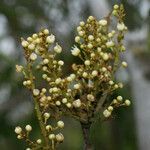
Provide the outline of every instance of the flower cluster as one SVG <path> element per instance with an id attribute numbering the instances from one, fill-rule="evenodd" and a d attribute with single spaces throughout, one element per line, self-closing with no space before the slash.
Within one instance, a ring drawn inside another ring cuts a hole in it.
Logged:
<path id="1" fill-rule="evenodd" d="M 15 131 L 18 135 L 18 139 L 28 139 L 26 140 L 32 148 L 38 147 L 41 148 L 41 143 L 43 143 L 42 147 L 46 149 L 55 149 L 58 143 L 62 142 L 64 139 L 62 133 L 54 134 L 53 131 L 59 128 L 63 128 L 65 124 L 61 121 L 57 121 L 57 127 L 53 127 L 46 122 L 50 118 L 50 114 L 56 120 L 63 115 L 68 115 L 76 119 L 85 125 L 91 125 L 97 113 L 102 113 L 103 117 L 110 118 L 114 109 L 121 106 L 130 106 L 130 101 L 126 99 L 123 103 L 123 98 L 120 96 L 110 102 L 110 96 L 114 90 L 123 87 L 123 84 L 115 81 L 115 73 L 119 67 L 127 67 L 127 63 L 120 60 L 120 53 L 124 52 L 125 48 L 123 42 L 124 35 L 127 29 L 123 21 L 124 13 L 122 4 L 121 6 L 115 5 L 113 11 L 105 18 L 98 21 L 97 19 L 90 15 L 86 22 L 81 21 L 77 29 L 78 34 L 75 38 L 76 44 L 72 48 L 71 52 L 73 56 L 78 57 L 81 61 L 77 65 L 76 63 L 72 64 L 72 73 L 68 76 L 64 77 L 62 70 L 64 63 L 62 60 L 57 59 L 57 57 L 62 51 L 62 47 L 57 43 L 54 35 L 49 33 L 48 29 L 41 30 L 39 33 L 34 34 L 26 39 L 26 40 L 22 38 L 22 44 L 27 65 L 23 66 L 16 65 L 17 72 L 23 72 L 25 79 L 22 84 L 29 89 L 32 93 L 35 106 L 35 109 L 40 126 L 43 140 L 39 139 L 35 142 L 31 142 L 28 138 L 29 133 L 32 129 L 31 125 L 26 126 L 26 132 L 20 127 L 16 127 Z M 114 29 L 111 28 L 111 20 L 117 20 Z M 39 86 L 39 75 L 43 84 Z"/>

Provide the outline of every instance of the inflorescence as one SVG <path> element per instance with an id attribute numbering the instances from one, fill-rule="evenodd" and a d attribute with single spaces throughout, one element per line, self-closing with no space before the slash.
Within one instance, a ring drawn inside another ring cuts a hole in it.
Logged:
<path id="1" fill-rule="evenodd" d="M 124 100 L 121 95 L 110 101 L 110 96 L 116 89 L 123 88 L 123 84 L 115 82 L 115 73 L 121 66 L 125 68 L 127 67 L 127 63 L 125 61 L 121 62 L 120 58 L 120 54 L 126 50 L 123 44 L 124 35 L 127 29 L 123 21 L 124 15 L 124 10 L 122 5 L 115 5 L 113 11 L 105 18 L 99 21 L 91 15 L 86 22 L 81 21 L 77 29 L 78 34 L 75 38 L 75 45 L 72 47 L 71 54 L 81 60 L 81 64 L 72 64 L 72 72 L 68 77 L 64 77 L 62 70 L 64 64 L 64 60 L 59 60 L 57 56 L 62 52 L 62 47 L 57 43 L 54 35 L 49 33 L 49 29 L 44 29 L 39 32 L 34 34 L 26 39 L 21 39 L 21 43 L 24 49 L 24 54 L 26 61 L 26 65 L 22 66 L 16 65 L 16 70 L 23 73 L 24 77 L 23 85 L 31 91 L 35 105 L 35 109 L 41 130 L 42 137 L 34 141 L 30 141 L 29 135 L 32 129 L 31 125 L 27 125 L 24 130 L 19 126 L 15 128 L 15 131 L 18 139 L 23 139 L 28 143 L 29 147 L 27 150 L 34 149 L 55 149 L 59 143 L 63 142 L 64 138 L 63 133 L 56 133 L 58 129 L 62 129 L 64 126 L 64 122 L 60 120 L 55 127 L 49 124 L 49 121 L 52 117 L 56 120 L 61 118 L 64 115 L 68 115 L 78 120 L 83 124 L 91 124 L 95 118 L 95 114 L 100 113 L 104 115 L 100 118 L 111 118 L 114 109 L 123 106 L 129 106 L 131 102 L 128 100 Z M 38 75 L 41 77 L 43 84 L 39 86 L 38 79 Z M 112 24 L 112 20 L 116 20 L 117 24 Z"/>

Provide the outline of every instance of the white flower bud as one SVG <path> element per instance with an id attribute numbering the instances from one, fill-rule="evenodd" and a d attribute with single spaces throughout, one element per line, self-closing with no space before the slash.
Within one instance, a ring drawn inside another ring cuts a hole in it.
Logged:
<path id="1" fill-rule="evenodd" d="M 90 65 L 90 60 L 87 60 L 83 63 L 88 66 Z"/>
<path id="2" fill-rule="evenodd" d="M 89 47 L 87 48 L 91 48 L 89 49 L 93 48 L 93 46 L 90 42 L 87 46 Z"/>
<path id="3" fill-rule="evenodd" d="M 21 134 L 22 130 L 22 128 L 18 126 L 17 126 L 14 131 L 15 131 L 16 134 Z"/>
<path id="4" fill-rule="evenodd" d="M 29 125 L 25 125 L 27 126 L 25 128 L 27 132 L 30 132 L 32 129 L 33 128 Z"/>
<path id="5" fill-rule="evenodd" d="M 58 121 L 57 124 L 58 127 L 60 128 L 64 128 L 64 122 L 62 121 Z"/>
<path id="6" fill-rule="evenodd" d="M 55 48 L 54 46 L 54 51 L 57 53 L 61 53 L 62 51 L 62 47 L 60 45 L 56 44 Z"/>
<path id="7" fill-rule="evenodd" d="M 114 46 L 114 42 L 112 41 L 108 41 L 106 44 L 107 47 L 110 48 Z"/>
<path id="8" fill-rule="evenodd" d="M 88 19 L 89 21 L 93 21 L 94 19 L 94 17 L 93 16 L 89 16 Z"/>
<path id="9" fill-rule="evenodd" d="M 122 66 L 126 68 L 128 66 L 127 62 L 123 61 L 122 64 Z"/>
<path id="10" fill-rule="evenodd" d="M 67 98 L 63 98 L 62 101 L 62 103 L 65 103 L 63 104 L 67 103 Z"/>
<path id="11" fill-rule="evenodd" d="M 50 116 L 50 113 L 44 113 L 44 116 L 47 120 Z"/>
<path id="12" fill-rule="evenodd" d="M 89 35 L 88 38 L 89 41 L 93 41 L 94 40 L 94 36 L 93 35 Z"/>
<path id="13" fill-rule="evenodd" d="M 55 81 L 56 84 L 60 84 L 62 80 L 61 78 L 57 78 Z"/>
<path id="14" fill-rule="evenodd" d="M 81 85 L 80 87 L 80 84 L 75 84 L 74 87 L 74 89 L 80 89 Z"/>
<path id="15" fill-rule="evenodd" d="M 58 60 L 58 65 L 63 66 L 64 64 L 64 63 L 61 59 L 59 62 Z"/>
<path id="16" fill-rule="evenodd" d="M 75 108 L 77 108 L 81 107 L 81 100 L 79 99 L 76 100 L 72 102 L 74 103 L 72 103 Z"/>
<path id="17" fill-rule="evenodd" d="M 40 140 L 39 138 L 36 142 L 38 143 L 36 144 L 41 144 L 42 142 L 41 138 Z"/>
<path id="18" fill-rule="evenodd" d="M 75 46 L 71 51 L 72 55 L 77 56 L 80 54 L 80 49 Z"/>
<path id="19" fill-rule="evenodd" d="M 123 22 L 122 23 L 118 23 L 117 25 L 117 29 L 120 31 L 121 31 L 125 30 L 125 26 Z"/>
<path id="20" fill-rule="evenodd" d="M 72 107 L 71 103 L 67 103 L 66 105 L 69 109 L 70 108 Z"/>
<path id="21" fill-rule="evenodd" d="M 21 43 L 24 48 L 28 47 L 29 43 L 28 42 L 24 40 L 24 41 L 21 42 Z"/>
<path id="22" fill-rule="evenodd" d="M 79 43 L 80 39 L 80 37 L 78 36 L 75 37 L 75 42 Z"/>
<path id="23" fill-rule="evenodd" d="M 43 32 L 46 36 L 47 35 L 49 34 L 49 30 L 48 29 L 44 29 Z"/>
<path id="24" fill-rule="evenodd" d="M 117 100 L 121 102 L 122 102 L 123 99 L 122 96 L 117 96 Z"/>
<path id="25" fill-rule="evenodd" d="M 33 94 L 34 96 L 38 96 L 40 93 L 39 89 L 33 89 Z"/>
<path id="26" fill-rule="evenodd" d="M 55 134 L 50 134 L 49 137 L 50 140 L 54 140 L 55 138 Z"/>
<path id="27" fill-rule="evenodd" d="M 111 112 L 106 109 L 106 111 L 105 109 L 103 113 L 104 117 L 106 117 L 107 118 L 111 116 Z"/>
<path id="28" fill-rule="evenodd" d="M 16 65 L 16 72 L 19 72 L 17 73 L 22 72 L 23 68 L 24 67 L 20 65 Z"/>
<path id="29" fill-rule="evenodd" d="M 98 71 L 94 70 L 93 72 L 92 70 L 92 76 L 95 77 L 98 75 Z"/>
<path id="30" fill-rule="evenodd" d="M 79 33 L 79 36 L 83 37 L 84 33 L 83 31 L 79 31 L 78 35 Z"/>
<path id="31" fill-rule="evenodd" d="M 102 56 L 102 57 L 106 62 L 109 58 L 109 55 L 106 53 L 105 52 Z"/>
<path id="32" fill-rule="evenodd" d="M 26 150 L 31 150 L 31 148 L 26 148 Z"/>
<path id="33" fill-rule="evenodd" d="M 80 27 L 81 25 L 83 27 L 85 24 L 84 20 L 83 22 L 82 20 L 80 23 Z"/>
<path id="34" fill-rule="evenodd" d="M 88 74 L 87 72 L 83 72 L 82 76 L 85 78 L 89 75 Z"/>
<path id="35" fill-rule="evenodd" d="M 109 85 L 113 85 L 114 83 L 111 79 L 109 82 Z"/>
<path id="36" fill-rule="evenodd" d="M 35 45 L 32 43 L 28 45 L 28 49 L 33 50 L 35 49 Z"/>
<path id="37" fill-rule="evenodd" d="M 102 20 L 99 21 L 99 24 L 102 26 L 106 26 L 107 24 L 107 20 L 102 19 Z"/>
<path id="38" fill-rule="evenodd" d="M 92 94 L 88 94 L 87 97 L 88 100 L 90 101 L 94 101 L 95 99 L 93 95 Z"/>
<path id="39" fill-rule="evenodd" d="M 60 101 L 56 101 L 55 103 L 58 107 L 59 105 L 60 107 L 61 103 Z"/>
<path id="40" fill-rule="evenodd" d="M 113 7 L 114 9 L 118 9 L 119 7 L 116 3 Z"/>
<path id="41" fill-rule="evenodd" d="M 76 77 L 76 75 L 75 74 L 70 74 L 70 76 L 72 79 L 73 81 Z"/>
<path id="42" fill-rule="evenodd" d="M 55 36 L 52 34 L 46 38 L 46 42 L 50 44 L 54 43 L 55 41 Z"/>
<path id="43" fill-rule="evenodd" d="M 48 59 L 44 59 L 43 62 L 44 64 L 48 64 L 49 62 L 49 60 Z"/>
<path id="44" fill-rule="evenodd" d="M 113 111 L 113 107 L 111 106 L 109 106 L 108 109 L 108 111 L 112 112 Z"/>
<path id="45" fill-rule="evenodd" d="M 64 138 L 63 134 L 60 133 L 56 135 L 56 139 L 58 142 L 62 142 L 64 139 Z"/>
<path id="46" fill-rule="evenodd" d="M 127 99 L 128 100 L 124 100 L 126 101 L 124 102 L 126 106 L 130 106 L 131 105 L 131 101 Z"/>
<path id="47" fill-rule="evenodd" d="M 30 60 L 35 61 L 37 59 L 37 55 L 35 53 L 31 53 L 30 58 Z"/>

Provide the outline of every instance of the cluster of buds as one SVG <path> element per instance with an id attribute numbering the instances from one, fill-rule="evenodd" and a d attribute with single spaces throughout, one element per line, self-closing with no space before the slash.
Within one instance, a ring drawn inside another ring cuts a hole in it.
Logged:
<path id="1" fill-rule="evenodd" d="M 117 96 L 117 98 L 115 99 L 113 99 L 112 103 L 107 107 L 108 108 L 104 110 L 103 113 L 104 117 L 109 118 L 111 116 L 114 109 L 115 108 L 117 108 L 121 106 L 127 106 L 127 107 L 131 105 L 131 101 L 127 99 L 125 100 L 124 101 L 122 96 Z"/>
<path id="2" fill-rule="evenodd" d="M 44 143 L 47 148 L 49 143 L 46 138 L 53 141 L 51 143 L 53 148 L 59 143 L 61 143 L 65 139 L 61 133 L 56 134 L 52 132 L 56 130 L 56 129 L 65 127 L 62 121 L 57 121 L 57 127 L 53 127 L 47 122 L 50 117 L 50 115 L 56 119 L 61 117 L 63 114 L 71 116 L 79 121 L 83 124 L 91 124 L 94 119 L 96 113 L 102 112 L 105 117 L 110 117 L 114 108 L 124 105 L 129 106 L 130 102 L 129 100 L 121 101 L 121 96 L 114 100 L 111 104 L 107 104 L 107 100 L 114 90 L 124 87 L 122 83 L 116 83 L 114 75 L 117 70 L 120 66 L 127 67 L 127 63 L 120 60 L 120 53 L 124 52 L 125 48 L 123 44 L 124 35 L 127 30 L 127 28 L 123 22 L 124 13 L 122 4 L 121 6 L 115 5 L 113 10 L 107 17 L 100 20 L 95 20 L 97 19 L 90 15 L 86 22 L 81 21 L 77 29 L 78 34 L 75 38 L 76 45 L 71 50 L 72 55 L 79 58 L 81 63 L 76 64 L 72 64 L 72 73 L 64 78 L 62 71 L 63 61 L 58 59 L 57 55 L 62 52 L 62 47 L 57 43 L 54 35 L 49 33 L 48 29 L 41 30 L 39 33 L 34 34 L 26 39 L 26 40 L 22 38 L 22 45 L 24 49 L 25 58 L 27 63 L 24 67 L 17 65 L 16 68 L 17 72 L 22 72 L 25 78 L 23 85 L 29 89 L 32 93 L 39 122 L 44 139 Z M 117 23 L 114 29 L 111 28 L 111 19 L 115 19 Z M 20 131 L 19 137 L 22 137 L 22 130 L 19 126 L 15 131 L 17 133 Z M 38 85 L 40 75 L 42 81 L 43 85 Z"/>

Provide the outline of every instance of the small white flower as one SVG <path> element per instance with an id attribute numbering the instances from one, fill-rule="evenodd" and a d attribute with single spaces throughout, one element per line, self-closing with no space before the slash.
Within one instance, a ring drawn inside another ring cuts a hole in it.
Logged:
<path id="1" fill-rule="evenodd" d="M 112 112 L 113 111 L 113 107 L 111 106 L 109 106 L 108 109 L 108 111 Z"/>
<path id="2" fill-rule="evenodd" d="M 44 59 L 43 62 L 44 64 L 48 64 L 49 62 L 49 60 L 48 59 Z"/>
<path id="3" fill-rule="evenodd" d="M 18 134 L 20 134 L 22 132 L 22 128 L 18 126 L 15 128 L 15 133 Z"/>
<path id="4" fill-rule="evenodd" d="M 107 118 L 111 116 L 111 112 L 106 109 L 106 111 L 105 109 L 103 113 L 104 117 L 106 117 Z"/>
<path id="5" fill-rule="evenodd" d="M 56 139 L 58 142 L 62 142 L 64 139 L 64 138 L 63 134 L 60 133 L 56 135 Z"/>
<path id="6" fill-rule="evenodd" d="M 58 65 L 63 66 L 64 64 L 64 63 L 61 59 L 59 62 L 58 60 Z"/>
<path id="7" fill-rule="evenodd" d="M 66 105 L 69 109 L 70 108 L 72 107 L 71 103 L 67 103 Z"/>
<path id="8" fill-rule="evenodd" d="M 20 65 L 16 65 L 16 72 L 22 72 L 23 68 L 24 67 Z"/>
<path id="9" fill-rule="evenodd" d="M 67 103 L 67 98 L 63 98 L 62 101 L 62 103 L 65 103 L 63 104 Z"/>
<path id="10" fill-rule="evenodd" d="M 95 77 L 98 75 L 98 71 L 97 70 L 93 70 L 95 71 L 92 71 L 92 76 Z"/>
<path id="11" fill-rule="evenodd" d="M 90 60 L 87 60 L 83 63 L 88 66 L 90 65 Z"/>
<path id="12" fill-rule="evenodd" d="M 93 35 L 89 35 L 88 38 L 89 41 L 93 41 L 94 40 L 94 36 Z"/>
<path id="13" fill-rule="evenodd" d="M 43 143 L 42 142 L 41 138 L 40 140 L 39 138 L 36 142 L 39 144 Z"/>
<path id="14" fill-rule="evenodd" d="M 62 80 L 61 78 L 57 78 L 55 81 L 56 84 L 60 84 Z"/>
<path id="15" fill-rule="evenodd" d="M 109 55 L 106 53 L 105 52 L 102 56 L 103 60 L 107 61 L 109 59 Z"/>
<path id="16" fill-rule="evenodd" d="M 62 121 L 58 121 L 57 124 L 58 127 L 60 128 L 64 128 L 64 122 Z"/>
<path id="17" fill-rule="evenodd" d="M 26 125 L 25 129 L 27 129 L 25 130 L 29 132 L 33 129 L 32 128 L 30 125 Z"/>
<path id="18" fill-rule="evenodd" d="M 126 106 L 130 106 L 131 105 L 131 101 L 127 99 L 128 100 L 124 100 L 126 101 L 124 102 Z"/>
<path id="19" fill-rule="evenodd" d="M 61 104 L 61 102 L 60 101 L 56 101 L 55 105 L 56 104 L 58 106 L 62 105 Z"/>
<path id="20" fill-rule="evenodd" d="M 33 89 L 33 94 L 34 96 L 38 96 L 40 93 L 39 89 Z"/>
<path id="21" fill-rule="evenodd" d="M 84 20 L 83 22 L 82 20 L 80 23 L 80 27 L 81 25 L 83 27 L 85 24 Z"/>
<path id="22" fill-rule="evenodd" d="M 87 72 L 83 72 L 82 76 L 85 78 L 89 75 L 88 74 Z"/>
<path id="23" fill-rule="evenodd" d="M 47 120 L 50 116 L 50 113 L 44 113 L 44 116 Z"/>
<path id="24" fill-rule="evenodd" d="M 120 31 L 121 31 L 125 30 L 125 26 L 123 22 L 122 23 L 118 23 L 117 25 L 117 29 Z"/>
<path id="25" fill-rule="evenodd" d="M 55 134 L 50 134 L 49 137 L 50 140 L 54 140 L 55 138 Z"/>
<path id="26" fill-rule="evenodd" d="M 108 41 L 106 44 L 107 47 L 109 48 L 114 46 L 114 42 L 112 41 Z"/>
<path id="27" fill-rule="evenodd" d="M 60 45 L 56 44 L 55 48 L 54 46 L 54 51 L 57 53 L 61 53 L 62 51 L 62 47 Z"/>
<path id="28" fill-rule="evenodd" d="M 37 59 L 37 55 L 35 53 L 31 53 L 30 58 L 30 60 L 35 61 Z"/>
<path id="29" fill-rule="evenodd" d="M 88 100 L 90 101 L 94 101 L 95 99 L 93 95 L 92 94 L 88 94 L 87 97 Z"/>
<path id="30" fill-rule="evenodd" d="M 111 79 L 109 82 L 109 85 L 113 85 L 114 83 Z"/>
<path id="31" fill-rule="evenodd" d="M 123 61 L 122 64 L 122 66 L 126 68 L 128 66 L 127 62 Z"/>
<path id="32" fill-rule="evenodd" d="M 55 36 L 52 34 L 46 38 L 46 42 L 50 44 L 54 43 L 55 41 Z"/>
<path id="33" fill-rule="evenodd" d="M 102 26 L 106 26 L 107 24 L 107 20 L 103 19 L 99 21 L 99 24 Z"/>
<path id="34" fill-rule="evenodd" d="M 29 43 L 27 41 L 23 40 L 21 43 L 24 48 L 28 47 Z"/>
<path id="35" fill-rule="evenodd" d="M 44 29 L 43 32 L 46 36 L 47 35 L 49 34 L 49 30 L 48 29 Z"/>
<path id="36" fill-rule="evenodd" d="M 75 37 L 75 42 L 79 43 L 80 39 L 80 37 L 78 36 Z"/>
<path id="37" fill-rule="evenodd" d="M 122 96 L 117 96 L 117 100 L 121 102 L 122 102 L 123 99 Z"/>
<path id="38" fill-rule="evenodd" d="M 74 87 L 74 89 L 80 89 L 80 84 L 75 84 Z"/>
<path id="39" fill-rule="evenodd" d="M 80 49 L 75 46 L 76 47 L 72 47 L 74 48 L 71 50 L 72 55 L 77 56 L 80 54 Z"/>
<path id="40" fill-rule="evenodd" d="M 72 79 L 73 81 L 76 77 L 76 75 L 75 74 L 70 74 L 70 76 Z"/>
<path id="41" fill-rule="evenodd" d="M 77 108 L 81 107 L 81 100 L 79 99 L 76 100 L 72 102 L 74 103 L 72 103 L 75 108 Z"/>
<path id="42" fill-rule="evenodd" d="M 30 50 L 34 50 L 35 49 L 35 45 L 32 43 L 28 45 L 28 47 Z"/>

